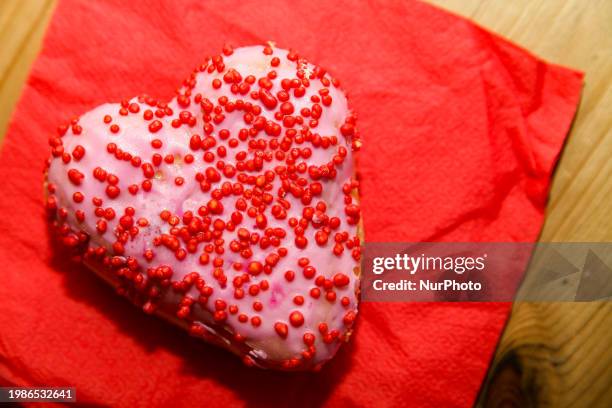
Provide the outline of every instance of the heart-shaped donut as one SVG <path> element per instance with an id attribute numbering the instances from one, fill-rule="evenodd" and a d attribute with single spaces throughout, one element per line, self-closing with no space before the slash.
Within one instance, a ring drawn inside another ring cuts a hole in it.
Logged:
<path id="1" fill-rule="evenodd" d="M 52 154 L 47 163 L 46 207 L 56 235 L 75 259 L 84 263 L 148 313 L 155 313 L 188 329 L 191 334 L 237 353 L 247 365 L 288 370 L 316 369 L 335 355 L 340 344 L 349 338 L 357 314 L 360 248 L 358 182 L 354 175 L 354 152 L 360 146 L 354 120 L 337 80 L 297 54 L 270 45 L 234 49 L 226 47 L 222 54 L 209 58 L 186 79 L 172 101 L 166 104 L 146 95 L 117 104 L 104 104 L 58 128 L 58 135 L 49 138 Z"/>

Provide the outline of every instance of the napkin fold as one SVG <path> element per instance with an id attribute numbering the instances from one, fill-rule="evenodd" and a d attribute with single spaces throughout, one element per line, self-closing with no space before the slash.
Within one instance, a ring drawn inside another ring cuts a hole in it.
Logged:
<path id="1" fill-rule="evenodd" d="M 583 74 L 548 63 L 466 20 L 419 2 L 239 1 L 201 1 L 163 2 L 114 0 L 99 2 L 60 0 L 5 139 L 0 161 L 0 264 L 0 386 L 75 386 L 79 403 L 121 406 L 178 406 L 183 405 L 230 406 L 472 406 L 511 305 L 496 303 L 362 303 L 356 335 L 320 373 L 287 374 L 249 369 L 227 353 L 192 338 L 164 322 L 143 314 L 83 267 L 69 263 L 48 237 L 42 202 L 43 163 L 48 154 L 47 139 L 59 124 L 102 103 L 145 93 L 169 99 L 184 77 L 208 55 L 218 52 L 226 42 L 238 46 L 274 40 L 279 47 L 294 49 L 339 77 L 359 118 L 364 147 L 359 158 L 367 241 L 535 241 L 540 230 L 552 171 L 578 104 Z"/>

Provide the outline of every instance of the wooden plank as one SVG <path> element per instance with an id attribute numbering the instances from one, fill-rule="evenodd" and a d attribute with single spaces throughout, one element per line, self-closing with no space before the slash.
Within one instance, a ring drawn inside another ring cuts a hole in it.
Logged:
<path id="1" fill-rule="evenodd" d="M 54 0 L 13 0 L 0 2 L 0 49 L 0 104 L 3 108 L 0 112 L 0 143 L 3 138 L 14 106 L 18 99 L 32 63 L 39 51 L 44 32 L 53 10 Z"/>
<path id="2" fill-rule="evenodd" d="M 571 133 L 555 174 L 541 241 L 612 241 L 612 235 L 612 112 L 612 2 L 604 0 L 587 2 L 579 0 L 561 1 L 474 1 L 432 0 L 435 4 L 468 17 L 519 44 L 550 61 L 583 70 L 586 74 L 582 102 Z M 541 407 L 612 406 L 612 304 L 608 302 L 589 303 L 516 303 L 501 339 L 479 399 L 480 406 L 536 406 Z"/>

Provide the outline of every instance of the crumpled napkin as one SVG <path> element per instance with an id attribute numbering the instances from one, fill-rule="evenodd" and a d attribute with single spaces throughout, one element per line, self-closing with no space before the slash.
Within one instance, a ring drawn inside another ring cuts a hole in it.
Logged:
<path id="1" fill-rule="evenodd" d="M 83 267 L 70 264 L 48 239 L 42 203 L 42 164 L 48 154 L 47 139 L 57 125 L 104 102 L 145 93 L 170 99 L 182 79 L 209 54 L 219 52 L 226 41 L 236 46 L 275 40 L 280 47 L 292 47 L 338 76 L 348 91 L 364 141 L 359 167 L 363 180 L 363 210 L 367 241 L 534 241 L 540 232 L 551 173 L 577 107 L 582 84 L 582 73 L 543 62 L 525 51 L 459 17 L 418 2 L 239 1 L 205 2 L 194 0 L 163 2 L 113 0 L 104 2 L 60 1 L 4 142 L 0 165 L 0 260 L 3 266 L 0 281 L 0 385 L 74 385 L 79 403 L 131 406 L 203 405 L 210 406 L 326 405 L 331 406 L 470 406 L 474 401 L 511 305 L 503 304 L 362 303 L 356 336 L 321 373 L 289 374 L 248 369 L 230 354 L 200 342 L 164 322 L 143 314 Z"/>

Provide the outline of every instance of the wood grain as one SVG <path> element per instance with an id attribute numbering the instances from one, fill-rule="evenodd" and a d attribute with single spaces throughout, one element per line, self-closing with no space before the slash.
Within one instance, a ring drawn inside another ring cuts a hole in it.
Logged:
<path id="1" fill-rule="evenodd" d="M 612 1 L 530 1 L 432 0 L 439 6 L 465 16 L 523 46 L 547 60 L 579 69 L 586 73 L 582 101 L 574 124 L 554 178 L 541 241 L 612 241 L 612 86 Z M 612 407 L 612 302 L 595 302 L 590 303 L 515 303 L 480 395 L 479 406 L 593 407 Z"/>
<path id="2" fill-rule="evenodd" d="M 571 133 L 557 169 L 552 187 L 545 225 L 541 237 L 541 241 L 612 241 L 612 52 L 612 1 L 606 0 L 512 0 L 429 0 L 433 4 L 467 17 L 523 46 L 549 61 L 583 70 L 586 74 L 583 98 Z M 612 305 L 609 301 L 594 303 L 521 303 L 515 305 L 480 394 L 479 405 L 494 406 L 612 407 Z M 1 0 L 0 5 L 0 72 L 0 133 L 3 137 L 14 105 L 18 99 L 29 68 L 39 49 L 46 25 L 52 13 L 55 0 Z"/>
<path id="3" fill-rule="evenodd" d="M 38 53 L 45 30 L 55 4 L 55 0 L 0 0 L 0 108 L 0 141 L 3 140 L 14 106 L 17 102 L 31 65 Z"/>

